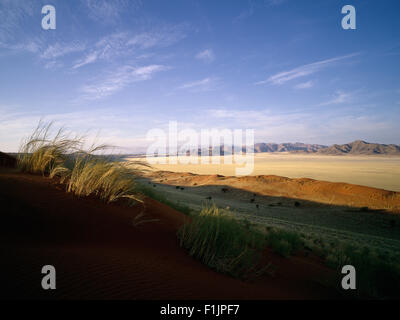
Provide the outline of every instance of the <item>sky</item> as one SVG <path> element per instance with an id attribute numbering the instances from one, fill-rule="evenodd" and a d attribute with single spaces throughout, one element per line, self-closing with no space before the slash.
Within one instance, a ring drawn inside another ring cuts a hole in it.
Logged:
<path id="1" fill-rule="evenodd" d="M 166 128 L 170 121 L 178 121 L 178 129 L 191 128 L 198 131 L 205 128 L 232 129 L 255 129 L 255 142 L 299 142 L 325 144 L 346 143 L 359 139 L 371 142 L 400 144 L 400 2 L 396 0 L 323 0 L 228 0 L 209 1 L 191 0 L 67 0 L 0 0 L 0 150 L 11 152 L 17 151 L 22 138 L 30 133 L 40 121 L 51 121 L 72 131 L 101 137 L 104 142 L 117 145 L 127 152 L 135 152 L 147 145 L 146 133 L 153 128 Z M 356 10 L 356 30 L 342 29 L 342 6 L 352 4 Z M 53 5 L 56 10 L 56 30 L 42 29 L 43 5 Z"/>

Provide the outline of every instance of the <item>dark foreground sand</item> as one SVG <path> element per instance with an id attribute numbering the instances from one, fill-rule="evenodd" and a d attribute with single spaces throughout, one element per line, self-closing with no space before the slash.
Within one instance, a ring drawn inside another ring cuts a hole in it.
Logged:
<path id="1" fill-rule="evenodd" d="M 146 200 L 146 219 L 158 219 L 158 222 L 149 222 L 133 227 L 132 220 L 143 208 L 139 205 L 130 208 L 122 205 L 106 205 L 96 199 L 80 199 L 64 191 L 64 187 L 44 177 L 22 174 L 12 169 L 0 168 L 0 200 L 1 208 L 0 239 L 1 281 L 0 298 L 28 298 L 41 299 L 45 298 L 90 299 L 326 299 L 339 297 L 334 289 L 325 287 L 320 283 L 335 276 L 334 272 L 328 269 L 316 258 L 297 257 L 285 259 L 269 253 L 267 257 L 277 268 L 275 277 L 265 276 L 252 282 L 244 282 L 213 271 L 192 258 L 177 243 L 176 232 L 185 220 L 184 215 L 151 199 Z M 57 272 L 57 290 L 46 291 L 41 288 L 41 267 L 48 264 L 54 265 Z"/>

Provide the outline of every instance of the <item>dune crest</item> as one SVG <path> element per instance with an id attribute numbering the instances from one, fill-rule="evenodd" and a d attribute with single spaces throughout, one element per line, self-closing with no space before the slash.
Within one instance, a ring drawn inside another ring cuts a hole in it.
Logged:
<path id="1" fill-rule="evenodd" d="M 400 213 L 400 193 L 398 192 L 345 183 L 321 181 L 307 178 L 290 178 L 272 175 L 245 176 L 241 177 L 214 175 L 199 175 L 191 173 L 178 173 L 166 171 L 159 171 L 154 173 L 150 173 L 150 177 L 161 180 L 165 183 L 189 186 L 220 185 L 229 186 L 267 196 L 279 196 L 313 201 L 327 204 L 338 205 L 342 205 L 354 207 L 367 207 L 371 209 L 383 209 L 395 213 Z"/>

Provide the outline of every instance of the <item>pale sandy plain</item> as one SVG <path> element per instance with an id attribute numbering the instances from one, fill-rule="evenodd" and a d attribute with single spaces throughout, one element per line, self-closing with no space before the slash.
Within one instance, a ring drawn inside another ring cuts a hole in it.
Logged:
<path id="1" fill-rule="evenodd" d="M 394 156 L 382 156 L 348 155 L 343 156 L 327 155 L 305 154 L 275 153 L 254 154 L 254 169 L 251 175 L 274 175 L 292 178 L 308 178 L 325 181 L 336 182 L 342 182 L 394 191 L 400 191 L 400 157 Z M 182 159 L 187 161 L 189 157 L 178 157 L 178 164 L 171 164 L 167 161 L 176 160 L 176 157 L 166 158 L 160 157 L 156 160 L 165 160 L 167 164 L 153 164 L 153 169 L 157 170 L 177 172 L 188 172 L 198 174 L 217 174 L 225 176 L 234 176 L 236 168 L 240 166 L 235 164 L 225 164 L 223 155 L 220 157 L 220 164 L 211 164 L 212 159 L 208 158 L 207 164 L 187 164 L 180 164 Z M 146 158 L 140 158 L 140 160 L 146 160 Z"/>
<path id="2" fill-rule="evenodd" d="M 209 164 L 187 165 L 163 164 L 153 165 L 153 170 L 144 174 L 141 182 L 156 193 L 175 203 L 181 204 L 197 212 L 210 202 L 240 219 L 245 219 L 262 226 L 270 226 L 302 232 L 306 234 L 315 234 L 330 241 L 337 239 L 354 243 L 360 243 L 376 248 L 398 251 L 400 247 L 400 193 L 394 191 L 400 191 L 400 157 L 356 156 L 336 156 L 301 154 L 266 154 L 255 154 L 255 167 L 252 176 L 235 177 L 235 165 L 224 164 L 216 165 Z"/>

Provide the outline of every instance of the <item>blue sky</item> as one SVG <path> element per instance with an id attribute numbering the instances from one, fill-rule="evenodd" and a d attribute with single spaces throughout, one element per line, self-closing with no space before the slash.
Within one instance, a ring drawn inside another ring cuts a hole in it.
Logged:
<path id="1" fill-rule="evenodd" d="M 325 144 L 344 143 L 359 139 L 383 143 L 400 143 L 400 5 L 399 1 L 281 0 L 240 1 L 148 0 L 60 0 L 54 1 L 0 0 L 0 151 L 16 151 L 22 137 L 27 135 L 41 118 L 55 121 L 76 132 L 94 132 L 109 142 L 122 147 L 130 153 L 146 145 L 145 137 L 148 129 L 165 128 L 169 121 L 178 121 L 179 128 L 207 128 L 254 129 L 256 142 L 300 142 Z M 357 11 L 357 30 L 341 29 L 341 7 L 351 3 Z M 43 30 L 41 8 L 47 4 L 56 6 L 57 30 Z"/>

